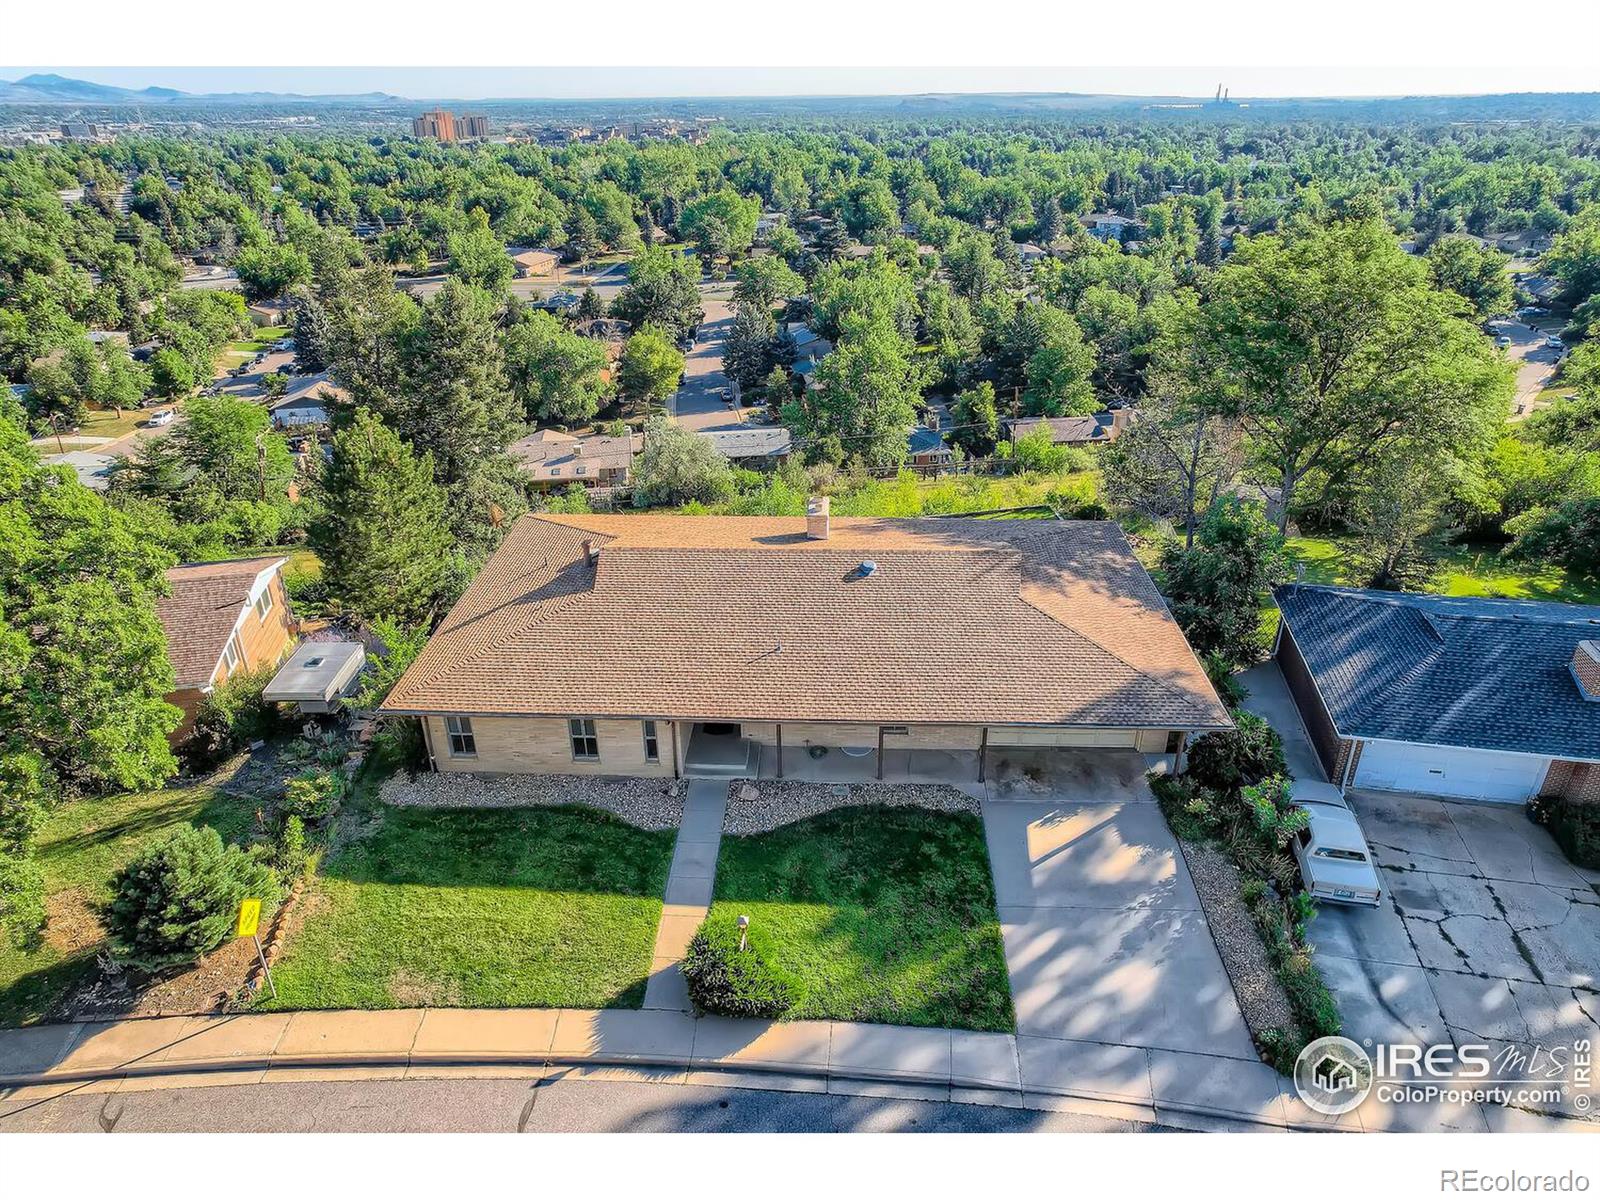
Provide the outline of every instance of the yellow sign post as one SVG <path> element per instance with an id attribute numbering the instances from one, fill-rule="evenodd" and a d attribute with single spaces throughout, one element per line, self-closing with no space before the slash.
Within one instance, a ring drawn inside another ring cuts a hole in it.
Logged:
<path id="1" fill-rule="evenodd" d="M 277 994 L 258 934 L 261 905 L 260 898 L 248 898 L 241 901 L 237 925 L 237 936 L 250 938 L 253 942 L 272 998 L 277 1000 Z"/>
<path id="2" fill-rule="evenodd" d="M 259 898 L 244 899 L 241 903 L 238 919 L 237 937 L 255 937 L 258 929 L 261 906 Z"/>

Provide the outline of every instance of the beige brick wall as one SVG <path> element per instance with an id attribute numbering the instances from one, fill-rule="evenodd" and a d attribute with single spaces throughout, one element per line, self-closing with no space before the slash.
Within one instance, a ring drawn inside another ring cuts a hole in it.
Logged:
<path id="1" fill-rule="evenodd" d="M 660 762 L 645 762 L 642 721 L 598 718 L 595 722 L 600 754 L 598 761 L 573 760 L 566 718 L 471 718 L 478 752 L 475 757 L 451 757 L 443 717 L 426 717 L 428 740 L 438 771 L 520 774 L 581 774 L 647 776 L 671 776 L 674 772 L 672 722 L 657 721 Z"/>
<path id="2" fill-rule="evenodd" d="M 989 740 L 990 746 L 1082 748 L 1139 748 L 1141 741 L 1141 731 L 1123 729 L 1083 730 L 1017 726 L 989 726 Z M 1166 734 L 1162 731 L 1156 731 L 1158 742 L 1150 752 L 1160 752 L 1165 749 Z"/>

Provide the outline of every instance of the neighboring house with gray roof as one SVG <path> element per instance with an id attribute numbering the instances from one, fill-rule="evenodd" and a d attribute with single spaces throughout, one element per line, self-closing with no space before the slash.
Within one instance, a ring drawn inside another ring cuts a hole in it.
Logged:
<path id="1" fill-rule="evenodd" d="M 1544 793 L 1600 802 L 1600 608 L 1542 602 L 1407 594 L 1295 584 L 1274 591 L 1283 618 L 1274 654 L 1329 778 L 1343 788 L 1370 788 L 1516 803 Z"/>
<path id="2" fill-rule="evenodd" d="M 41 462 L 46 466 L 64 465 L 72 468 L 80 483 L 96 491 L 106 491 L 109 485 L 116 457 L 90 451 L 75 450 L 53 455 L 41 456 Z"/>
<path id="3" fill-rule="evenodd" d="M 1044 429 L 1048 432 L 1054 445 L 1084 445 L 1108 443 L 1116 439 L 1128 423 L 1132 410 L 1126 408 L 1084 416 L 1016 418 L 1005 423 L 1013 441 Z"/>
<path id="4" fill-rule="evenodd" d="M 781 462 L 790 454 L 792 447 L 792 433 L 788 428 L 781 426 L 761 426 L 736 429 L 720 429 L 703 431 L 701 435 L 723 455 L 736 465 L 749 465 Z"/>

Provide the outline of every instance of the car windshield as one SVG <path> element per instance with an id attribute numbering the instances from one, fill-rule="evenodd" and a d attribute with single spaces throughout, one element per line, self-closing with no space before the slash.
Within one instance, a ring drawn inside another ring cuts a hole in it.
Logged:
<path id="1" fill-rule="evenodd" d="M 1333 847 L 1318 847 L 1313 854 L 1317 857 L 1342 861 L 1363 862 L 1367 861 L 1366 855 L 1358 851 Z"/>

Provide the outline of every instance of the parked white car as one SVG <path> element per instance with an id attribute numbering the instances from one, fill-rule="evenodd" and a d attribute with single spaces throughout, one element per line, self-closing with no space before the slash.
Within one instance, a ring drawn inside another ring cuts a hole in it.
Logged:
<path id="1" fill-rule="evenodd" d="M 148 418 L 148 425 L 153 426 L 164 426 L 170 424 L 174 419 L 174 411 L 171 409 L 166 409 L 155 412 Z"/>
<path id="2" fill-rule="evenodd" d="M 1309 817 L 1308 826 L 1293 838 L 1293 852 L 1307 891 L 1318 901 L 1377 907 L 1383 890 L 1371 853 L 1357 820 L 1338 791 L 1331 784 L 1296 781 L 1293 796 Z"/>

